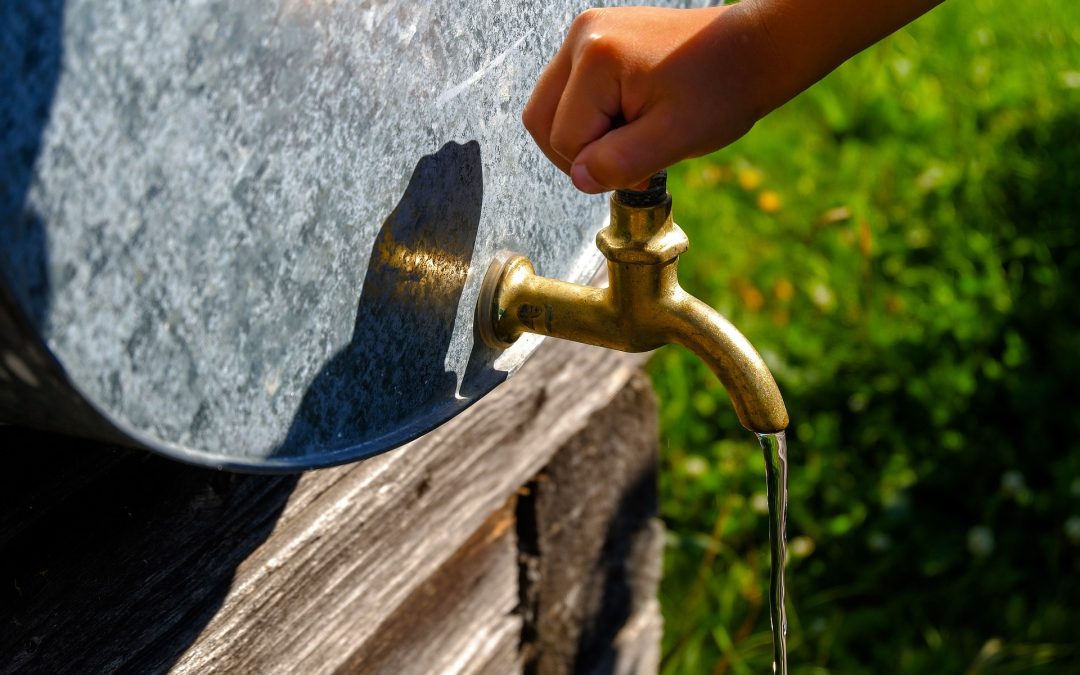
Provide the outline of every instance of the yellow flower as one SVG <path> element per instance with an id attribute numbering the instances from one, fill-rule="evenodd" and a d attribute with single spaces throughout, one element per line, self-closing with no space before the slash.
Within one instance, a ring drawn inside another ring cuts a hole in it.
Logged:
<path id="1" fill-rule="evenodd" d="M 758 208 L 767 213 L 774 213 L 780 209 L 782 204 L 780 196 L 775 191 L 765 190 L 758 194 L 757 202 Z"/>
<path id="2" fill-rule="evenodd" d="M 735 280 L 734 285 L 736 291 L 746 308 L 750 311 L 755 313 L 761 310 L 765 304 L 765 300 L 764 296 L 761 292 L 752 282 L 741 278 Z"/>
<path id="3" fill-rule="evenodd" d="M 779 300 L 785 302 L 791 300 L 794 294 L 794 286 L 787 278 L 780 278 L 775 283 L 773 289 L 774 296 Z"/>
<path id="4" fill-rule="evenodd" d="M 739 184 L 744 190 L 749 191 L 753 190 L 760 186 L 763 180 L 763 174 L 758 170 L 751 167 L 747 167 L 739 170 L 737 178 Z"/>

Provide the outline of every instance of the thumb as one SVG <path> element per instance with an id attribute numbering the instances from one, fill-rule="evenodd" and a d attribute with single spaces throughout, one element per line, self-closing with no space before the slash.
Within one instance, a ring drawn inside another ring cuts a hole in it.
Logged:
<path id="1" fill-rule="evenodd" d="M 584 192 L 597 193 L 613 189 L 631 188 L 644 182 L 653 174 L 686 157 L 675 140 L 680 136 L 668 116 L 653 112 L 623 126 L 617 127 L 583 148 L 574 159 L 571 169 L 571 177 L 576 187 Z"/>

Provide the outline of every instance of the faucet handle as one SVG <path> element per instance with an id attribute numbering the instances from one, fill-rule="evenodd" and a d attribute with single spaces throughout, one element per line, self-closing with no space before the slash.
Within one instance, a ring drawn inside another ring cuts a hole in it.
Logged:
<path id="1" fill-rule="evenodd" d="M 647 188 L 643 190 L 624 189 L 616 190 L 615 198 L 621 205 L 637 208 L 645 208 L 659 206 L 669 197 L 666 187 L 667 181 L 667 169 L 662 169 L 650 177 Z"/>

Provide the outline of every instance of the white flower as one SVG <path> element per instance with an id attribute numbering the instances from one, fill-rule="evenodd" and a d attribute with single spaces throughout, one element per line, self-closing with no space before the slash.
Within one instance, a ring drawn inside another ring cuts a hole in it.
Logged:
<path id="1" fill-rule="evenodd" d="M 988 556 L 993 552 L 995 544 L 993 531 L 989 527 L 983 526 L 975 526 L 968 531 L 967 540 L 967 547 L 972 554 L 977 557 L 984 557 Z"/>

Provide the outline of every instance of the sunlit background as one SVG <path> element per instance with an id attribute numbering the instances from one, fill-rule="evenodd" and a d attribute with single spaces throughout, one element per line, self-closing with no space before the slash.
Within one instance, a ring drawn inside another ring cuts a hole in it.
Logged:
<path id="1" fill-rule="evenodd" d="M 1057 1 L 953 0 L 847 64 L 721 153 L 676 167 L 671 180 L 677 218 L 692 242 L 682 262 L 684 286 L 718 307 L 748 335 L 772 367 L 790 407 L 790 659 L 793 673 L 1080 673 L 1080 373 L 1080 4 Z M 664 348 L 650 364 L 662 405 L 663 515 L 669 529 L 663 596 L 665 624 L 664 673 L 770 673 L 767 591 L 768 544 L 763 461 L 753 437 L 740 428 L 722 389 L 705 367 L 679 348 Z"/>

